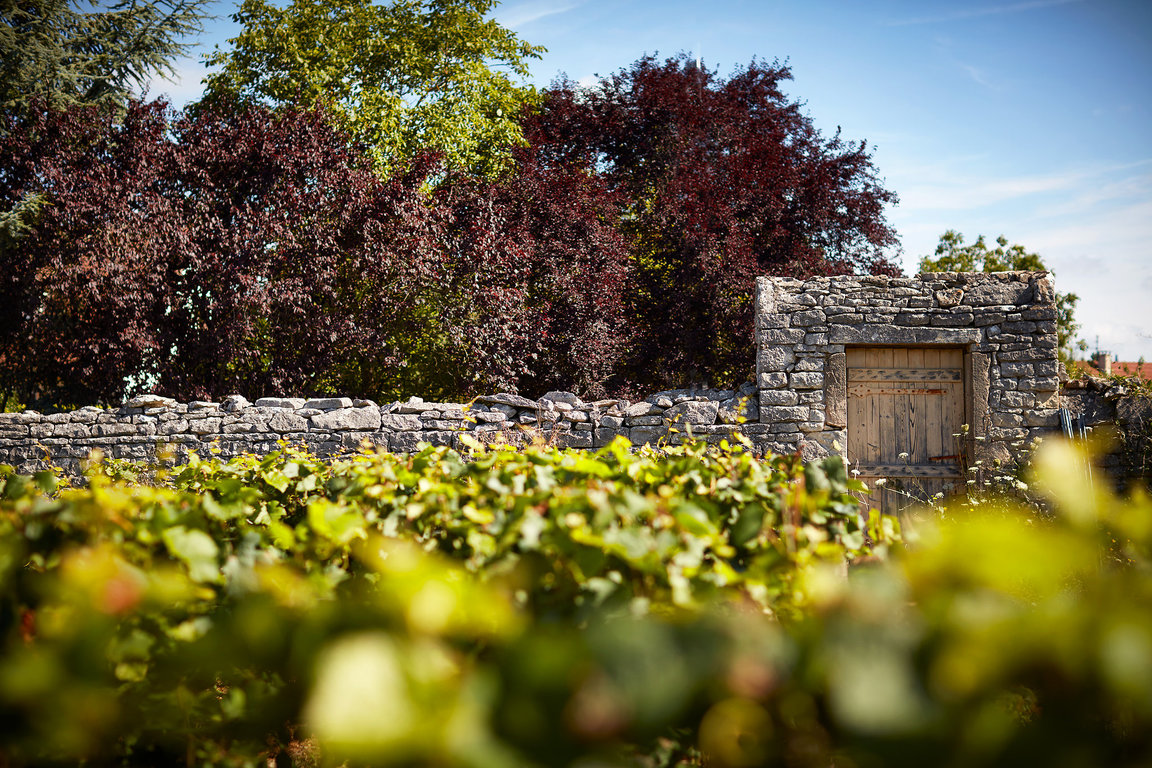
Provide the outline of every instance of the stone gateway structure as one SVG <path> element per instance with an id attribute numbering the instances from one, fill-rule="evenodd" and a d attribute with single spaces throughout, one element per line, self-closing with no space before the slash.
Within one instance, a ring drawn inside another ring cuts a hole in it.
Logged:
<path id="1" fill-rule="evenodd" d="M 509 393 L 481 396 L 469 403 L 427 403 L 417 398 L 384 405 L 345 398 L 264 398 L 252 403 L 237 395 L 218 402 L 181 403 L 145 394 L 116 409 L 84 408 L 73 412 L 0 414 L 0 461 L 27 470 L 55 463 L 73 472 L 93 448 L 115 458 L 148 459 L 164 445 L 178 457 L 189 452 L 231 454 L 274 451 L 281 441 L 304 445 L 322 455 L 348 453 L 366 440 L 394 452 L 413 451 L 420 442 L 455 444 L 465 432 L 483 441 L 503 440 L 532 431 L 562 446 L 595 448 L 621 435 L 635 444 L 681 441 L 688 432 L 714 442 L 742 433 L 759 452 L 799 453 L 809 459 L 839 453 L 864 480 L 886 477 L 909 493 L 934 493 L 964 479 L 970 466 L 1012 462 L 1035 434 L 1056 429 L 1059 385 L 1055 297 L 1052 280 L 1044 272 L 937 273 L 908 278 L 841 276 L 798 279 L 765 277 L 757 280 L 755 315 L 757 355 L 755 380 L 737 390 L 680 390 L 657 393 L 638 402 L 611 400 L 585 402 L 570 392 L 552 392 L 535 401 Z M 886 509 L 890 500 L 885 494 L 874 501 Z"/>
<path id="2" fill-rule="evenodd" d="M 1054 286 L 1045 272 L 930 273 L 911 278 L 835 276 L 807 279 L 758 278 L 756 311 L 757 367 L 761 422 L 772 425 L 772 441 L 766 446 L 777 452 L 799 451 L 807 456 L 842 454 L 859 477 L 869 483 L 883 476 L 894 481 L 873 500 L 883 511 L 907 495 L 930 495 L 967 480 L 970 468 L 1011 463 L 1034 436 L 1056 428 L 1060 379 Z"/>

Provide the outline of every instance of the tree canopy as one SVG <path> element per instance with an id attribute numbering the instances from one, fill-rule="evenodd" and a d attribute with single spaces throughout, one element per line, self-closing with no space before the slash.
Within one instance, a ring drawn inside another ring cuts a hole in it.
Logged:
<path id="1" fill-rule="evenodd" d="M 190 47 L 189 37 L 199 32 L 210 0 L 119 0 L 105 10 L 84 12 L 76 0 L 3 0 L 0 4 L 0 108 L 9 111 L 26 109 L 32 99 L 39 99 L 55 106 L 103 104 L 121 104 L 153 75 L 173 72 L 172 61 Z"/>
<path id="2" fill-rule="evenodd" d="M 526 117 L 526 136 L 545 164 L 575 168 L 599 178 L 616 198 L 618 226 L 630 249 L 629 318 L 638 331 L 626 371 L 627 380 L 640 387 L 678 386 L 695 381 L 738 383 L 752 371 L 752 288 L 756 275 L 771 274 L 803 276 L 841 272 L 893 274 L 900 270 L 885 252 L 897 245 L 896 234 L 885 219 L 885 210 L 897 197 L 882 186 L 866 144 L 821 135 L 798 102 L 788 99 L 781 87 L 792 75 L 787 67 L 755 61 L 724 78 L 683 55 L 660 62 L 650 56 L 586 89 L 563 79 L 551 88 L 540 112 Z"/>
<path id="3" fill-rule="evenodd" d="M 523 141 L 518 118 L 523 105 L 537 100 L 535 89 L 517 84 L 515 76 L 528 76 L 528 62 L 544 50 L 518 39 L 515 34 L 485 16 L 496 0 L 399 0 L 383 5 L 367 0 L 295 0 L 283 8 L 265 0 L 244 0 L 233 18 L 243 28 L 227 50 L 217 49 L 206 61 L 221 68 L 207 77 L 204 101 L 260 102 L 277 105 L 328 100 L 354 139 L 365 145 L 379 169 L 395 168 L 422 151 L 443 152 L 449 167 L 473 170 L 488 175 L 505 166 L 508 148 Z"/>
<path id="4" fill-rule="evenodd" d="M 1038 253 L 1028 251 L 1022 244 L 1009 244 L 1008 239 L 1002 235 L 996 238 L 996 248 L 989 247 L 985 237 L 981 234 L 972 244 L 965 243 L 963 233 L 950 229 L 942 234 L 935 250 L 935 258 L 922 256 L 919 266 L 920 272 L 937 272 L 960 271 L 987 273 L 1005 271 L 1050 271 Z M 1058 344 L 1061 358 L 1066 361 L 1071 359 L 1075 349 L 1083 350 L 1087 347 L 1082 340 L 1076 341 L 1075 337 L 1080 327 L 1073 315 L 1079 299 L 1078 294 L 1057 292 L 1056 299 Z"/>
<path id="5" fill-rule="evenodd" d="M 250 108 L 240 112 L 198 111 L 194 116 L 171 114 L 162 102 L 130 102 L 122 116 L 96 107 L 40 110 L 0 131 L 0 208 L 28 198 L 42 201 L 34 219 L 19 235 L 0 237 L 0 394 L 40 409 L 118 400 L 141 387 L 184 398 L 311 393 L 391 398 L 414 393 L 444 398 L 485 391 L 572 387 L 602 393 L 620 358 L 625 337 L 622 298 L 627 256 L 599 182 L 584 175 L 539 166 L 526 156 L 509 175 L 495 181 L 451 174 L 428 157 L 384 181 L 320 108 Z"/>
<path id="6" fill-rule="evenodd" d="M 947 230 L 941 237 L 935 251 L 935 258 L 922 257 L 919 269 L 924 272 L 943 272 L 956 271 L 989 273 L 1003 271 L 1048 271 L 1038 253 L 1030 252 L 1021 244 L 1009 245 L 1009 241 L 1002 235 L 996 239 L 996 248 L 991 248 L 982 234 L 971 244 L 965 244 L 963 234 L 955 230 Z"/>

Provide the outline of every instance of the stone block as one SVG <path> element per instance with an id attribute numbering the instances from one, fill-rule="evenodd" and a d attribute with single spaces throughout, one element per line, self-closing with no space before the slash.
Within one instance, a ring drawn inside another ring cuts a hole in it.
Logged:
<path id="1" fill-rule="evenodd" d="M 175 406 L 176 402 L 174 399 L 154 394 L 143 394 L 138 396 L 134 397 L 123 403 L 122 408 L 166 408 Z"/>
<path id="2" fill-rule="evenodd" d="M 930 321 L 932 326 L 937 327 L 965 327 L 973 325 L 974 315 L 970 312 L 966 312 L 952 311 L 947 313 L 933 314 Z"/>
<path id="3" fill-rule="evenodd" d="M 1014 280 L 986 279 L 969 286 L 963 303 L 972 306 L 1011 305 L 1027 302 L 1032 292 L 1031 287 L 1028 283 Z"/>
<path id="4" fill-rule="evenodd" d="M 1052 306 L 1031 306 L 1022 310 L 1021 316 L 1024 320 L 1041 321 L 1056 321 L 1058 318 L 1057 310 Z"/>
<path id="5" fill-rule="evenodd" d="M 629 438 L 633 445 L 640 446 L 647 444 L 655 445 L 659 440 L 667 434 L 667 430 L 662 426 L 638 426 L 632 428 L 629 432 Z"/>
<path id="6" fill-rule="evenodd" d="M 769 423 L 773 424 L 785 422 L 794 423 L 802 422 L 808 420 L 810 412 L 810 408 L 806 406 L 761 406 L 761 421 L 764 423 Z"/>
<path id="7" fill-rule="evenodd" d="M 518 395 L 506 393 L 499 393 L 492 395 L 482 395 L 474 399 L 477 402 L 507 406 L 517 409 L 534 409 L 538 407 L 538 402 Z"/>
<path id="8" fill-rule="evenodd" d="M 273 414 L 269 419 L 267 425 L 271 431 L 280 433 L 297 432 L 305 431 L 308 427 L 308 421 L 303 417 L 295 413 L 285 410 L 280 410 Z"/>
<path id="9" fill-rule="evenodd" d="M 426 430 L 441 431 L 462 431 L 467 429 L 468 423 L 463 421 L 443 419 L 427 419 L 422 421 L 422 429 Z"/>
<path id="10" fill-rule="evenodd" d="M 662 413 L 662 409 L 657 406 L 653 403 L 642 401 L 629 406 L 624 412 L 625 416 L 630 417 L 642 417 Z"/>
<path id="11" fill-rule="evenodd" d="M 601 427 L 594 430 L 593 437 L 595 446 L 602 447 L 609 443 L 618 436 L 622 435 L 626 438 L 630 437 L 628 429 L 619 429 L 605 428 Z"/>
<path id="12" fill-rule="evenodd" d="M 396 432 L 388 435 L 388 440 L 389 450 L 396 453 L 415 453 L 418 449 L 418 445 L 423 439 L 421 432 L 411 431 L 406 431 L 402 432 Z"/>
<path id="13" fill-rule="evenodd" d="M 798 327 L 804 327 L 823 324 L 826 319 L 825 313 L 818 309 L 796 312 L 791 315 L 790 322 L 791 326 Z"/>
<path id="14" fill-rule="evenodd" d="M 237 394 L 228 396 L 221 402 L 220 409 L 226 412 L 234 412 L 248 408 L 251 404 L 244 396 Z"/>
<path id="15" fill-rule="evenodd" d="M 981 340 L 981 330 L 973 328 L 918 327 L 905 327 L 893 325 L 869 325 L 860 327 L 850 326 L 834 326 L 830 328 L 829 339 L 832 344 L 860 344 L 911 345 L 934 344 L 967 345 L 977 343 Z"/>
<path id="16" fill-rule="evenodd" d="M 1019 378 L 1034 376 L 1035 371 L 1032 363 L 1022 362 L 1001 362 L 1000 367 L 1000 376 L 1008 378 Z"/>
<path id="17" fill-rule="evenodd" d="M 446 446 L 451 447 L 457 445 L 458 438 L 461 433 L 460 431 L 430 430 L 419 433 L 420 438 L 424 441 L 434 446 Z M 396 433 L 388 439 L 391 441 L 393 437 L 408 433 Z"/>
<path id="18" fill-rule="evenodd" d="M 1035 398 L 1031 393 L 1023 392 L 1004 391 L 1000 393 L 1000 406 L 1006 408 L 1025 409 L 1034 407 L 1035 403 Z"/>
<path id="19" fill-rule="evenodd" d="M 826 410 L 825 421 L 830 427 L 845 428 L 847 424 L 846 356 L 844 353 L 828 355 L 828 360 L 824 375 L 824 398 Z"/>
<path id="20" fill-rule="evenodd" d="M 959 306 L 964 297 L 964 290 L 957 288 L 935 291 L 934 294 L 935 301 L 938 306 L 947 309 Z"/>
<path id="21" fill-rule="evenodd" d="M 803 342 L 806 334 L 805 330 L 801 328 L 795 329 L 766 329 L 760 330 L 758 334 L 759 342 L 762 347 L 767 347 L 784 344 L 794 344 Z"/>
<path id="22" fill-rule="evenodd" d="M 353 407 L 353 403 L 351 399 L 346 397 L 337 397 L 333 398 L 319 398 L 307 400 L 301 407 L 326 411 L 330 411 L 340 409 L 349 409 Z"/>
<path id="23" fill-rule="evenodd" d="M 922 312 L 902 312 L 897 315 L 895 321 L 897 325 L 906 326 L 925 326 L 929 324 L 929 314 Z"/>
<path id="24" fill-rule="evenodd" d="M 782 346 L 764 347 L 757 353 L 757 372 L 766 372 L 783 371 L 795 361 L 795 354 L 791 348 Z"/>
<path id="25" fill-rule="evenodd" d="M 825 367 L 825 359 L 823 354 L 816 356 L 800 357 L 792 370 L 799 372 L 823 372 Z"/>
<path id="26" fill-rule="evenodd" d="M 540 398 L 542 400 L 548 400 L 554 403 L 564 403 L 574 407 L 581 406 L 585 403 L 573 393 L 564 391 L 550 391 Z"/>
<path id="27" fill-rule="evenodd" d="M 95 425 L 92 431 L 93 436 L 101 437 L 128 436 L 139 434 L 155 434 L 155 427 L 151 425 L 135 425 L 128 423 L 107 423 Z M 213 431 L 215 432 L 219 430 L 220 419 L 204 421 L 214 421 Z M 151 432 L 144 431 L 151 427 Z"/>
<path id="28" fill-rule="evenodd" d="M 776 390 L 764 390 L 760 392 L 759 402 L 761 406 L 782 405 L 795 405 L 798 400 L 798 396 L 795 391 L 788 389 L 778 389 Z"/>
<path id="29" fill-rule="evenodd" d="M 713 401 L 690 401 L 680 403 L 667 410 L 664 414 L 665 420 L 671 422 L 678 420 L 683 423 L 710 425 L 715 423 L 720 403 Z"/>
<path id="30" fill-rule="evenodd" d="M 269 408 L 290 409 L 294 410 L 303 407 L 307 401 L 303 398 L 288 398 L 266 397 L 257 400 L 254 405 L 259 408 Z"/>
<path id="31" fill-rule="evenodd" d="M 1023 416 L 1023 423 L 1029 427 L 1049 427 L 1054 429 L 1059 426 L 1058 410 L 1054 408 L 1037 408 L 1025 412 Z"/>
<path id="32" fill-rule="evenodd" d="M 348 407 L 335 410 L 329 410 L 311 417 L 308 421 L 311 431 L 358 430 L 380 430 L 382 420 L 379 407 L 370 407 L 356 408 Z"/>
<path id="33" fill-rule="evenodd" d="M 789 382 L 791 387 L 798 390 L 805 389 L 816 389 L 824 386 L 824 377 L 823 373 L 809 372 L 796 372 L 789 375 Z"/>

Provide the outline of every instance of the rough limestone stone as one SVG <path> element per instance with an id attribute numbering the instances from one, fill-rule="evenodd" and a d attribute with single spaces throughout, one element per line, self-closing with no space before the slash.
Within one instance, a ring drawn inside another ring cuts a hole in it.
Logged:
<path id="1" fill-rule="evenodd" d="M 554 403 L 564 403 L 574 407 L 584 405 L 583 401 L 573 393 L 561 391 L 551 391 L 539 398 L 542 400 L 548 400 Z"/>
<path id="2" fill-rule="evenodd" d="M 221 418 L 204 418 L 192 420 L 190 422 L 188 431 L 193 434 L 202 435 L 208 435 L 219 434 L 221 429 Z"/>
<path id="3" fill-rule="evenodd" d="M 538 402 L 518 395 L 505 393 L 498 393 L 494 395 L 483 395 L 476 398 L 476 402 L 501 405 L 519 409 L 534 409 L 538 407 Z"/>
<path id="4" fill-rule="evenodd" d="M 666 428 L 653 426 L 638 426 L 632 428 L 629 433 L 629 438 L 633 445 L 640 446 L 647 444 L 656 444 L 663 437 L 667 434 Z"/>
<path id="5" fill-rule="evenodd" d="M 314 431 L 357 430 L 380 430 L 382 418 L 379 407 L 370 407 L 354 408 L 350 407 L 327 411 L 313 416 L 309 419 L 310 428 Z"/>
<path id="6" fill-rule="evenodd" d="M 307 400 L 301 407 L 311 409 L 315 409 L 323 411 L 329 411 L 339 409 L 353 408 L 353 403 L 351 399 L 346 397 L 339 397 L 337 398 L 320 398 Z"/>
<path id="7" fill-rule="evenodd" d="M 267 397 L 260 398 L 254 403 L 255 407 L 281 408 L 284 409 L 297 409 L 303 407 L 306 401 L 304 398 L 282 398 Z"/>
<path id="8" fill-rule="evenodd" d="M 936 291 L 934 297 L 938 306 L 946 309 L 958 306 L 964 298 L 964 290 L 957 288 L 955 289 Z"/>
<path id="9" fill-rule="evenodd" d="M 763 372 L 758 375 L 758 381 L 762 389 L 771 389 L 784 387 L 788 381 L 788 377 L 787 373 L 781 372 Z"/>
<path id="10" fill-rule="evenodd" d="M 792 388 L 799 390 L 804 389 L 816 389 L 824 386 L 824 374 L 812 372 L 797 372 L 791 374 L 789 378 L 789 382 Z"/>
<path id="11" fill-rule="evenodd" d="M 285 433 L 305 431 L 308 427 L 308 420 L 298 414 L 286 411 L 279 411 L 271 416 L 268 421 L 268 428 L 274 432 Z"/>
<path id="12" fill-rule="evenodd" d="M 643 401 L 634 404 L 625 409 L 624 414 L 627 417 L 640 417 L 662 413 L 662 409 L 653 403 Z"/>
<path id="13" fill-rule="evenodd" d="M 795 362 L 795 354 L 792 349 L 781 346 L 774 346 L 761 349 L 757 356 L 757 371 L 764 372 L 786 371 L 788 366 Z"/>
<path id="14" fill-rule="evenodd" d="M 761 406 L 778 405 L 795 405 L 798 401 L 800 395 L 796 392 L 790 389 L 775 389 L 760 391 L 759 400 Z"/>
<path id="15" fill-rule="evenodd" d="M 847 384 L 846 357 L 844 353 L 829 355 L 824 374 L 824 400 L 826 409 L 825 422 L 829 427 L 838 428 L 843 428 L 847 426 Z"/>
<path id="16" fill-rule="evenodd" d="M 672 407 L 664 412 L 664 419 L 669 422 L 676 422 L 703 425 L 710 425 L 715 423 L 719 408 L 719 403 L 712 401 L 686 401 Z"/>
<path id="17" fill-rule="evenodd" d="M 172 398 L 162 396 L 153 394 L 144 394 L 132 398 L 123 404 L 122 408 L 167 408 L 175 405 L 176 401 Z"/>

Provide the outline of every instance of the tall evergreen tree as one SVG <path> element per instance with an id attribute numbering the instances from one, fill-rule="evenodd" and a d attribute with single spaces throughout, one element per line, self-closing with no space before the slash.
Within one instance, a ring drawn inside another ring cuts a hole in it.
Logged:
<path id="1" fill-rule="evenodd" d="M 77 0 L 0 0 L 0 109 L 22 111 L 36 98 L 53 106 L 121 104 L 155 74 L 173 73 L 173 60 L 188 49 L 192 35 L 199 33 L 209 0 L 121 0 L 105 10 L 83 11 Z"/>

